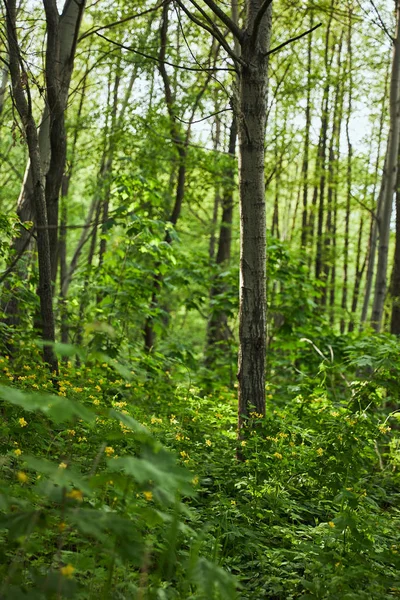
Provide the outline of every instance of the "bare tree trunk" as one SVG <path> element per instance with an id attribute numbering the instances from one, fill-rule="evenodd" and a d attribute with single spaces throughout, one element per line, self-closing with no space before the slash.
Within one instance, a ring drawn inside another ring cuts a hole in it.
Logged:
<path id="1" fill-rule="evenodd" d="M 330 75 L 334 53 L 333 51 L 329 61 L 330 43 L 330 28 L 333 12 L 332 10 L 326 35 L 324 60 L 325 64 L 326 78 L 324 87 L 321 111 L 321 125 L 316 166 L 316 170 L 319 178 L 319 183 L 315 185 L 314 196 L 313 201 L 316 206 L 317 196 L 319 200 L 318 207 L 317 231 L 316 242 L 315 275 L 317 280 L 322 278 L 324 257 L 323 258 L 324 242 L 323 232 L 326 173 L 326 151 L 328 134 L 329 114 L 330 83 Z M 334 0 L 332 0 L 331 8 L 333 10 Z"/>
<path id="2" fill-rule="evenodd" d="M 360 287 L 361 283 L 361 279 L 365 269 L 366 264 L 367 254 L 361 266 L 361 255 L 363 236 L 364 219 L 365 218 L 361 217 L 358 236 L 357 250 L 356 257 L 355 276 L 353 294 L 351 310 L 352 317 L 349 323 L 348 331 L 351 332 L 354 330 L 354 321 L 357 309 Z"/>
<path id="3" fill-rule="evenodd" d="M 215 190 L 214 198 L 213 213 L 212 215 L 211 230 L 209 245 L 209 256 L 211 263 L 214 259 L 215 255 L 216 231 L 218 219 L 218 212 L 221 201 L 220 190 L 220 186 L 218 183 Z M 221 120 L 219 115 L 217 115 L 215 121 L 214 151 L 218 151 L 220 144 L 221 124 Z M 218 106 L 216 102 L 216 111 Z"/>
<path id="4" fill-rule="evenodd" d="M 390 328 L 391 334 L 400 335 L 400 166 L 400 148 L 399 146 L 398 164 L 396 188 L 396 237 L 395 244 L 394 261 L 391 285 L 392 306 L 392 310 Z"/>
<path id="5" fill-rule="evenodd" d="M 374 299 L 371 322 L 374 329 L 380 332 L 387 286 L 387 274 L 388 250 L 390 235 L 390 221 L 392 212 L 393 196 L 395 191 L 397 176 L 397 165 L 400 131 L 400 14 L 400 0 L 396 1 L 396 34 L 393 44 L 393 58 L 390 89 L 390 126 L 386 170 L 384 177 L 382 208 L 378 216 L 379 222 L 379 240 L 378 259 Z"/>
<path id="6" fill-rule="evenodd" d="M 339 110 L 341 103 L 342 86 L 341 83 L 341 64 L 342 36 L 338 45 L 337 73 L 337 81 L 336 85 L 333 112 L 333 120 L 331 136 L 328 153 L 328 172 L 327 211 L 324 240 L 323 261 L 323 282 L 321 304 L 326 307 L 328 296 L 328 286 L 333 256 L 331 249 L 331 242 L 333 241 L 334 215 L 334 206 L 335 190 L 337 186 L 337 164 L 338 158 L 335 152 L 338 142 L 338 136 L 340 139 L 340 132 L 341 124 L 339 116 Z"/>
<path id="7" fill-rule="evenodd" d="M 375 259 L 378 234 L 378 220 L 377 215 L 379 214 L 382 200 L 383 188 L 383 179 L 382 177 L 380 190 L 376 206 L 375 214 L 371 214 L 371 223 L 368 247 L 367 270 L 363 304 L 361 317 L 360 330 L 366 321 L 371 293 L 373 280 Z M 378 134 L 378 148 L 377 157 L 375 165 L 375 173 L 372 200 L 375 200 L 376 191 L 378 183 L 381 154 L 381 145 L 383 133 L 383 129 L 386 113 L 386 104 L 387 88 L 389 81 L 389 67 L 385 79 L 385 88 L 382 100 L 382 108 L 380 114 L 380 118 Z M 387 149 L 385 155 L 385 162 L 383 172 L 386 173 L 386 163 Z"/>
<path id="8" fill-rule="evenodd" d="M 343 269 L 343 277 L 342 298 L 341 302 L 342 314 L 340 322 L 340 332 L 344 333 L 346 326 L 346 322 L 345 315 L 347 311 L 348 280 L 349 262 L 349 245 L 350 223 L 351 200 L 352 192 L 352 147 L 349 128 L 352 109 L 353 80 L 352 73 L 352 56 L 351 33 L 351 9 L 348 16 L 349 20 L 347 45 L 348 55 L 348 72 L 349 78 L 348 101 L 348 109 L 346 119 L 346 135 L 348 151 L 347 158 L 347 185 L 346 204 L 345 221 L 344 244 Z"/>
<path id="9" fill-rule="evenodd" d="M 238 114 L 240 218 L 241 232 L 239 332 L 238 388 L 238 421 L 239 435 L 252 408 L 259 414 L 265 414 L 266 321 L 266 241 L 264 151 L 266 122 L 266 102 L 268 87 L 268 53 L 271 35 L 272 21 L 272 3 L 267 6 L 259 0 L 249 0 L 247 4 L 246 31 L 241 41 L 241 56 L 244 62 L 240 68 Z"/>
<path id="10" fill-rule="evenodd" d="M 306 248 L 308 244 L 309 233 L 308 214 L 308 185 L 309 163 L 309 149 L 310 141 L 311 119 L 311 95 L 312 83 L 311 79 L 312 63 L 312 34 L 310 34 L 308 40 L 307 63 L 307 94 L 305 116 L 306 121 L 305 126 L 304 151 L 302 165 L 303 197 L 302 228 L 301 235 L 301 244 L 302 248 Z M 313 25 L 313 11 L 310 9 L 310 30 Z"/>
<path id="11" fill-rule="evenodd" d="M 44 341 L 55 342 L 55 327 L 52 298 L 50 250 L 44 184 L 44 178 L 41 166 L 39 143 L 36 124 L 32 112 L 32 107 L 29 86 L 28 82 L 23 86 L 23 81 L 27 81 L 26 73 L 21 69 L 22 61 L 17 37 L 15 0 L 5 0 L 6 12 L 7 37 L 9 49 L 9 63 L 14 101 L 22 123 L 26 137 L 30 159 L 34 206 L 37 229 L 37 239 L 39 270 L 39 282 L 38 293 L 40 301 L 40 310 L 42 337 Z M 58 374 L 58 362 L 51 345 L 44 345 L 44 359 L 48 364 L 52 372 Z"/>
<path id="12" fill-rule="evenodd" d="M 46 72 L 47 102 L 43 113 L 38 136 L 41 170 L 46 179 L 45 192 L 48 217 L 50 252 L 52 267 L 52 281 L 54 281 L 57 265 L 58 209 L 58 198 L 65 162 L 65 139 L 64 116 L 67 104 L 69 86 L 72 72 L 78 32 L 86 0 L 66 0 L 60 17 L 58 13 L 56 3 L 51 0 L 44 0 L 49 33 L 47 42 L 46 61 Z M 17 213 L 21 223 L 34 221 L 34 184 L 31 172 L 32 168 L 29 161 L 26 168 L 24 179 L 17 207 Z M 14 255 L 22 255 L 30 245 L 30 235 L 26 227 L 21 227 L 11 245 Z M 7 316 L 6 321 L 18 324 L 19 303 L 15 295 L 3 308 Z M 17 271 L 19 278 L 24 279 L 26 275 L 26 269 L 23 261 L 19 261 Z"/>

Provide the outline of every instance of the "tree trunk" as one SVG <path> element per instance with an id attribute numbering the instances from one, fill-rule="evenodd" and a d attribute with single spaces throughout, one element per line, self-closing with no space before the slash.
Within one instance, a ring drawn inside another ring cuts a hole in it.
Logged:
<path id="1" fill-rule="evenodd" d="M 333 256 L 332 254 L 331 243 L 333 239 L 335 200 L 335 190 L 337 186 L 337 175 L 338 165 L 337 167 L 338 158 L 335 152 L 340 136 L 340 132 L 341 124 L 339 116 L 339 110 L 341 103 L 342 86 L 341 85 L 341 64 L 342 36 L 338 48 L 337 76 L 333 112 L 331 138 L 328 153 L 328 169 L 327 204 L 327 212 L 325 230 L 323 256 L 323 284 L 321 302 L 322 306 L 326 306 L 328 298 L 328 286 Z"/>
<path id="2" fill-rule="evenodd" d="M 390 223 L 392 211 L 393 197 L 395 191 L 397 176 L 397 165 L 400 131 L 400 11 L 400 0 L 396 1 L 396 35 L 394 40 L 392 70 L 390 88 L 390 129 L 389 133 L 386 171 L 384 176 L 382 208 L 378 216 L 379 224 L 379 238 L 378 259 L 374 299 L 371 322 L 374 329 L 380 332 L 387 286 L 387 269 L 390 232 Z"/>
<path id="3" fill-rule="evenodd" d="M 400 148 L 399 146 L 398 164 L 396 188 L 396 237 L 395 244 L 394 261 L 391 286 L 392 306 L 392 310 L 390 328 L 391 334 L 400 335 L 400 166 Z"/>
<path id="4" fill-rule="evenodd" d="M 308 40 L 307 63 L 307 95 L 305 115 L 306 122 L 305 125 L 304 151 L 302 165 L 303 199 L 302 225 L 301 238 L 301 245 L 303 249 L 307 247 L 309 235 L 308 226 L 308 184 L 309 162 L 309 149 L 310 141 L 311 119 L 311 95 L 312 83 L 311 79 L 312 59 L 312 34 L 310 34 Z M 313 11 L 310 9 L 310 29 L 313 25 Z"/>
<path id="5" fill-rule="evenodd" d="M 381 181 L 381 185 L 375 211 L 371 216 L 371 223 L 368 247 L 367 270 L 363 304 L 361 317 L 360 330 L 366 321 L 371 293 L 373 281 L 375 259 L 378 234 L 378 220 L 377 215 L 379 214 L 382 200 L 384 176 Z M 382 100 L 382 106 L 380 114 L 380 118 L 378 136 L 378 149 L 375 167 L 375 174 L 372 198 L 374 204 L 378 182 L 381 156 L 381 145 L 383 133 L 383 129 L 386 113 L 386 106 L 387 88 L 389 80 L 389 67 L 385 79 L 385 88 Z M 387 149 L 386 149 L 383 173 L 386 173 L 386 163 Z"/>
<path id="6" fill-rule="evenodd" d="M 41 166 L 40 151 L 36 124 L 33 117 L 31 104 L 29 100 L 29 91 L 28 84 L 23 85 L 23 81 L 27 79 L 26 74 L 21 68 L 23 64 L 17 39 L 16 14 L 15 0 L 6 0 L 6 10 L 7 37 L 9 49 L 9 63 L 14 101 L 22 122 L 28 147 L 31 169 L 30 167 L 33 195 L 33 203 L 37 227 L 37 239 L 39 270 L 39 280 L 38 293 L 40 301 L 40 312 L 42 336 L 43 341 L 55 342 L 55 326 L 52 299 L 51 269 L 50 252 L 44 183 L 44 178 Z M 44 358 L 53 373 L 58 374 L 58 362 L 51 345 L 44 345 Z"/>
<path id="7" fill-rule="evenodd" d="M 52 280 L 54 281 L 56 269 L 58 226 L 58 198 L 65 162 L 65 140 L 64 113 L 66 109 L 78 33 L 86 0 L 66 0 L 60 17 L 55 4 L 49 0 L 44 0 L 49 32 L 46 56 L 46 88 L 51 87 L 47 91 L 47 102 L 43 112 L 38 138 L 41 171 L 46 179 L 45 195 L 46 199 L 46 211 L 48 215 L 50 254 L 52 266 Z M 24 179 L 17 207 L 17 213 L 21 223 L 34 221 L 34 185 L 30 160 L 26 167 Z M 14 255 L 22 255 L 30 245 L 31 241 L 29 231 L 26 227 L 20 227 L 18 234 L 13 240 L 11 246 Z M 3 306 L 7 322 L 14 324 L 19 322 L 19 302 L 15 296 Z M 23 261 L 18 261 L 17 274 L 20 279 L 26 279 L 26 266 Z M 7 295 L 10 287 L 5 285 Z M 52 159 L 52 147 L 54 152 Z"/>
<path id="8" fill-rule="evenodd" d="M 352 110 L 353 79 L 352 74 L 352 56 L 351 33 L 351 9 L 348 18 L 349 18 L 348 37 L 347 41 L 348 59 L 349 91 L 348 89 L 348 107 L 346 119 L 346 136 L 348 152 L 347 155 L 347 185 L 346 204 L 345 221 L 344 244 L 343 269 L 343 276 L 342 299 L 341 303 L 342 313 L 340 324 L 340 332 L 343 334 L 346 328 L 346 322 L 345 315 L 347 311 L 348 282 L 349 260 L 350 224 L 351 199 L 352 193 L 352 146 L 350 136 L 350 121 Z"/>
<path id="9" fill-rule="evenodd" d="M 260 19 L 260 10 L 263 3 L 259 0 L 249 0 L 247 4 L 246 30 L 241 42 L 241 56 L 244 62 L 240 65 L 238 115 L 239 155 L 240 232 L 240 297 L 239 320 L 238 395 L 238 421 L 239 435 L 252 409 L 261 414 L 265 414 L 266 321 L 266 236 L 264 154 L 266 119 L 266 103 L 268 87 L 268 52 L 271 36 L 272 4 L 269 5 Z"/>

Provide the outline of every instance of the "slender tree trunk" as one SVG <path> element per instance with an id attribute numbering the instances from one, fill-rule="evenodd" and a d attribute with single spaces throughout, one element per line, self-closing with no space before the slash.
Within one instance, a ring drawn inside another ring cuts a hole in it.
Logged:
<path id="1" fill-rule="evenodd" d="M 400 147 L 399 147 L 397 176 L 396 189 L 396 233 L 393 269 L 391 287 L 392 305 L 392 310 L 390 328 L 391 334 L 400 335 Z"/>
<path id="2" fill-rule="evenodd" d="M 367 319 L 368 310 L 373 282 L 374 268 L 378 235 L 378 215 L 381 209 L 384 176 L 381 181 L 381 185 L 378 198 L 376 205 L 375 214 L 371 214 L 371 223 L 368 247 L 367 270 L 361 319 L 360 330 Z M 376 192 L 378 184 L 381 155 L 381 149 L 383 133 L 383 129 L 386 113 L 386 101 L 390 70 L 388 67 L 385 80 L 385 90 L 382 99 L 382 106 L 380 114 L 380 118 L 378 134 L 378 148 L 377 157 L 375 165 L 375 171 L 374 184 L 372 196 L 372 201 L 375 201 Z M 386 163 L 387 149 L 385 155 L 385 162 L 383 170 L 384 175 L 386 172 Z"/>
<path id="3" fill-rule="evenodd" d="M 44 178 L 41 166 L 39 142 L 37 132 L 37 127 L 33 116 L 28 83 L 24 87 L 22 82 L 27 79 L 25 72 L 21 70 L 22 61 L 18 44 L 16 21 L 16 9 L 15 0 L 5 0 L 6 14 L 7 37 L 9 49 L 9 65 L 14 101 L 22 123 L 26 137 L 31 167 L 31 176 L 33 188 L 33 202 L 37 227 L 37 239 L 39 270 L 39 280 L 38 293 L 40 301 L 40 310 L 42 337 L 45 342 L 55 342 L 55 325 L 52 298 L 50 250 L 44 184 Z M 58 373 L 58 362 L 51 345 L 44 345 L 44 359 L 48 364 L 52 372 Z"/>
<path id="4" fill-rule="evenodd" d="M 46 210 L 48 216 L 50 255 L 52 266 L 52 280 L 54 281 L 56 269 L 58 226 L 58 198 L 65 162 L 65 140 L 64 115 L 67 105 L 69 85 L 72 73 L 78 33 L 86 0 L 66 0 L 60 17 L 55 2 L 44 0 L 49 31 L 46 55 L 46 75 L 47 101 L 43 113 L 38 136 L 41 170 L 46 180 L 45 188 Z M 29 160 L 26 169 L 23 183 L 17 206 L 17 213 L 21 223 L 34 221 L 34 183 L 31 172 L 32 168 Z M 21 227 L 11 246 L 14 255 L 22 255 L 30 246 L 31 241 L 29 231 L 26 227 Z M 15 295 L 6 302 L 4 309 L 7 323 L 19 324 L 19 302 Z M 17 274 L 20 279 L 26 279 L 26 263 L 20 260 L 17 265 Z M 10 294 L 9 286 L 5 285 L 6 296 Z"/>
<path id="5" fill-rule="evenodd" d="M 348 91 L 348 108 L 346 120 L 346 135 L 348 151 L 347 158 L 347 185 L 346 204 L 345 221 L 344 244 L 343 271 L 343 276 L 342 299 L 341 303 L 342 313 L 340 324 L 340 332 L 344 333 L 346 326 L 346 320 L 345 315 L 347 311 L 348 282 L 349 274 L 349 253 L 350 231 L 350 217 L 352 189 L 352 147 L 349 128 L 352 110 L 353 81 L 352 72 L 352 56 L 351 33 L 351 22 L 352 14 L 350 9 L 349 16 L 348 37 L 347 41 L 348 61 L 349 88 Z"/>
<path id="6" fill-rule="evenodd" d="M 386 172 L 384 178 L 382 207 L 379 216 L 379 242 L 377 270 L 371 324 L 376 331 L 380 331 L 382 319 L 387 286 L 387 269 L 390 232 L 390 221 L 392 212 L 393 198 L 397 177 L 397 165 L 400 131 L 400 6 L 400 0 L 396 2 L 396 34 L 393 44 L 393 58 L 390 91 L 390 126 L 388 146 Z"/>
<path id="7" fill-rule="evenodd" d="M 333 257 L 331 247 L 333 238 L 334 216 L 334 205 L 335 189 L 337 186 L 337 165 L 338 157 L 336 156 L 335 149 L 337 145 L 337 138 L 340 137 L 340 129 L 339 110 L 342 92 L 341 79 L 341 66 L 342 36 L 338 45 L 337 82 L 335 88 L 335 95 L 334 100 L 331 138 L 328 153 L 328 167 L 327 212 L 325 230 L 323 256 L 323 282 L 321 304 L 326 307 L 328 296 L 328 286 Z"/>
<path id="8" fill-rule="evenodd" d="M 349 323 L 348 331 L 351 332 L 354 330 L 354 321 L 357 309 L 361 280 L 366 264 L 366 258 L 361 266 L 361 255 L 363 236 L 364 219 L 362 216 L 361 219 L 359 229 L 356 257 L 355 276 L 353 294 L 351 310 L 351 319 Z"/>
<path id="9" fill-rule="evenodd" d="M 215 190 L 213 210 L 211 226 L 211 230 L 209 246 L 209 254 L 210 262 L 213 262 L 215 255 L 216 235 L 216 231 L 218 219 L 218 212 L 221 201 L 220 185 L 218 183 Z M 220 145 L 221 125 L 221 120 L 219 115 L 217 115 L 215 121 L 214 151 L 218 151 Z M 216 111 L 218 106 L 216 102 Z"/>
<path id="10" fill-rule="evenodd" d="M 310 131 L 311 129 L 311 114 L 312 64 L 312 34 L 310 34 L 308 38 L 307 65 L 307 94 L 305 114 L 305 126 L 304 149 L 302 165 L 303 197 L 302 227 L 301 234 L 301 244 L 302 248 L 306 248 L 308 244 L 309 233 L 308 212 L 308 192 L 309 160 Z M 313 11 L 310 9 L 310 30 L 313 25 Z"/>
<path id="11" fill-rule="evenodd" d="M 258 25 L 258 31 L 254 32 L 255 23 L 260 19 L 259 12 L 263 2 L 259 0 L 249 0 L 247 4 L 246 32 L 241 41 L 241 55 L 244 62 L 240 68 L 238 114 L 239 160 L 240 227 L 241 231 L 240 274 L 239 341 L 238 376 L 238 420 L 239 436 L 252 408 L 259 414 L 265 414 L 266 323 L 266 239 L 264 154 L 266 119 L 266 102 L 268 87 L 268 61 L 267 54 L 270 44 L 272 20 L 272 4 L 268 6 Z"/>

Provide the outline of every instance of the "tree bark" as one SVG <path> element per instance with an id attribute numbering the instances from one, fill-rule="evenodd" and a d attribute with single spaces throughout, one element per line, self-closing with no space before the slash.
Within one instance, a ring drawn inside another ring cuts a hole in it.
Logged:
<path id="1" fill-rule="evenodd" d="M 378 215 L 379 231 L 379 238 L 378 259 L 373 308 L 371 321 L 372 327 L 380 332 L 387 286 L 387 269 L 390 232 L 390 221 L 392 213 L 393 197 L 395 191 L 397 176 L 397 165 L 400 131 L 400 0 L 396 2 L 396 33 L 393 45 L 393 57 L 390 90 L 390 129 L 389 133 L 386 170 L 384 176 L 382 206 Z"/>
<path id="2" fill-rule="evenodd" d="M 305 114 L 305 126 L 304 151 L 302 165 L 303 197 L 302 228 L 301 235 L 301 246 L 303 249 L 307 247 L 309 235 L 308 226 L 308 185 L 309 163 L 309 149 L 310 141 L 311 119 L 311 93 L 312 83 L 311 79 L 312 59 L 312 34 L 310 34 L 308 39 L 307 62 L 307 94 Z M 310 29 L 313 25 L 313 12 L 311 9 L 310 14 Z"/>
<path id="3" fill-rule="evenodd" d="M 391 334 L 400 335 L 400 166 L 400 147 L 399 147 L 397 176 L 396 189 L 396 235 L 395 244 L 394 261 L 391 286 L 392 306 L 392 310 L 390 328 Z"/>
<path id="4" fill-rule="evenodd" d="M 348 107 L 346 119 L 346 136 L 348 152 L 347 155 L 347 172 L 346 174 L 347 184 L 345 222 L 344 243 L 343 266 L 343 282 L 341 306 L 342 312 L 340 323 L 340 330 L 342 334 L 346 331 L 346 320 L 348 288 L 349 257 L 350 235 L 350 217 L 352 189 L 352 157 L 353 151 L 350 136 L 350 121 L 352 110 L 353 81 L 352 72 L 351 20 L 352 16 L 351 9 L 348 16 L 349 21 L 347 41 L 348 71 L 349 80 L 348 99 Z"/>
<path id="5" fill-rule="evenodd" d="M 378 220 L 377 215 L 379 214 L 382 200 L 384 176 L 381 181 L 381 185 L 378 198 L 376 204 L 375 212 L 371 214 L 371 222 L 368 246 L 367 269 L 366 280 L 360 326 L 360 330 L 367 319 L 368 310 L 373 282 L 374 268 L 378 235 Z M 386 105 L 387 89 L 389 81 L 389 67 L 388 69 L 385 81 L 385 88 L 382 100 L 382 107 L 380 117 L 378 135 L 378 149 L 375 167 L 375 174 L 372 198 L 374 204 L 379 177 L 379 173 L 381 156 L 381 145 L 383 133 L 383 129 L 386 113 Z M 386 162 L 387 150 L 386 148 L 384 168 L 382 172 L 386 173 Z"/>
<path id="6" fill-rule="evenodd" d="M 72 72 L 78 32 L 86 0 L 66 0 L 60 17 L 54 0 L 44 0 L 49 33 L 47 42 L 46 61 L 46 74 L 47 101 L 43 112 L 38 135 L 40 164 L 43 175 L 46 179 L 45 188 L 46 210 L 48 217 L 52 281 L 54 281 L 57 264 L 58 211 L 58 198 L 65 162 L 65 137 L 64 114 L 67 106 L 68 92 Z M 35 186 L 31 171 L 32 171 L 30 160 L 26 167 L 24 179 L 17 205 L 17 213 L 21 223 L 34 221 L 34 200 Z M 29 232 L 26 227 L 20 227 L 18 234 L 12 242 L 11 247 L 14 255 L 23 254 L 30 245 Z M 7 322 L 17 325 L 19 321 L 19 301 L 14 295 L 4 306 Z M 23 261 L 19 261 L 17 271 L 20 279 L 26 279 L 26 266 Z M 6 295 L 10 294 L 9 286 L 6 286 Z"/>
<path id="7" fill-rule="evenodd" d="M 238 112 L 240 221 L 240 287 L 239 332 L 238 381 L 238 421 L 239 435 L 252 409 L 261 414 L 265 414 L 266 321 L 266 238 L 264 150 L 265 138 L 268 83 L 268 52 L 270 43 L 272 23 L 272 2 L 261 15 L 265 4 L 258 0 L 249 0 L 247 4 L 246 27 L 241 43 L 241 57 L 245 63 L 240 65 Z"/>
<path id="8" fill-rule="evenodd" d="M 33 201 L 37 230 L 37 239 L 39 270 L 39 280 L 38 293 L 40 301 L 40 312 L 42 337 L 45 342 L 55 342 L 55 325 L 52 298 L 50 249 L 44 185 L 44 178 L 41 165 L 39 142 L 36 123 L 33 116 L 29 85 L 26 74 L 22 69 L 23 62 L 21 58 L 17 37 L 15 0 L 5 0 L 6 14 L 7 37 L 9 49 L 9 61 L 14 101 L 22 123 L 28 147 L 33 194 Z M 51 345 L 44 345 L 44 359 L 53 373 L 58 374 L 58 362 Z"/>

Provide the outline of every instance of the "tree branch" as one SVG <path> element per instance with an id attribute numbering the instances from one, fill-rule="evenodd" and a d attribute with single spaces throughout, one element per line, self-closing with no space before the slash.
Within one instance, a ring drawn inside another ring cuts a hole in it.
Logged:
<path id="1" fill-rule="evenodd" d="M 192 3 L 199 11 L 210 23 L 211 27 L 205 24 L 192 13 L 187 9 L 181 0 L 175 0 L 179 7 L 183 10 L 190 20 L 211 34 L 221 45 L 225 50 L 230 57 L 236 62 L 238 62 L 244 65 L 245 64 L 240 58 L 230 47 L 228 43 L 227 43 L 223 34 L 202 9 L 197 4 L 194 0 L 191 0 Z"/>
<path id="2" fill-rule="evenodd" d="M 115 41 L 103 35 L 96 31 L 96 35 L 107 41 L 112 44 L 121 48 L 127 50 L 145 58 L 156 61 L 156 62 L 160 62 L 160 58 L 140 51 L 130 46 L 125 45 Z M 195 71 L 199 72 L 210 71 L 214 72 L 219 71 L 235 71 L 234 68 L 215 67 L 217 68 L 200 67 L 202 68 L 184 66 L 176 64 L 166 61 L 164 63 L 175 68 L 190 71 Z"/>
<path id="3" fill-rule="evenodd" d="M 293 42 L 294 42 L 311 33 L 322 25 L 322 23 L 318 24 L 312 28 L 284 42 L 266 53 L 265 56 L 268 56 L 276 52 Z"/>
<path id="4" fill-rule="evenodd" d="M 243 32 L 233 20 L 221 9 L 219 7 L 213 0 L 204 0 L 205 3 L 213 12 L 226 26 L 236 38 L 240 41 L 243 39 Z M 189 0 L 194 5 L 195 5 L 194 0 Z"/>
<path id="5" fill-rule="evenodd" d="M 253 26 L 253 30 L 251 36 L 252 42 L 255 43 L 257 36 L 260 24 L 261 24 L 262 19 L 270 5 L 271 5 L 273 0 L 264 0 L 264 1 L 255 17 Z"/>
<path id="6" fill-rule="evenodd" d="M 96 33 L 105 29 L 110 29 L 135 19 L 155 11 L 162 7 L 167 0 L 163 0 L 154 7 L 133 15 L 130 15 L 118 21 L 113 22 L 97 28 L 91 29 L 84 33 L 80 36 L 78 42 Z"/>

